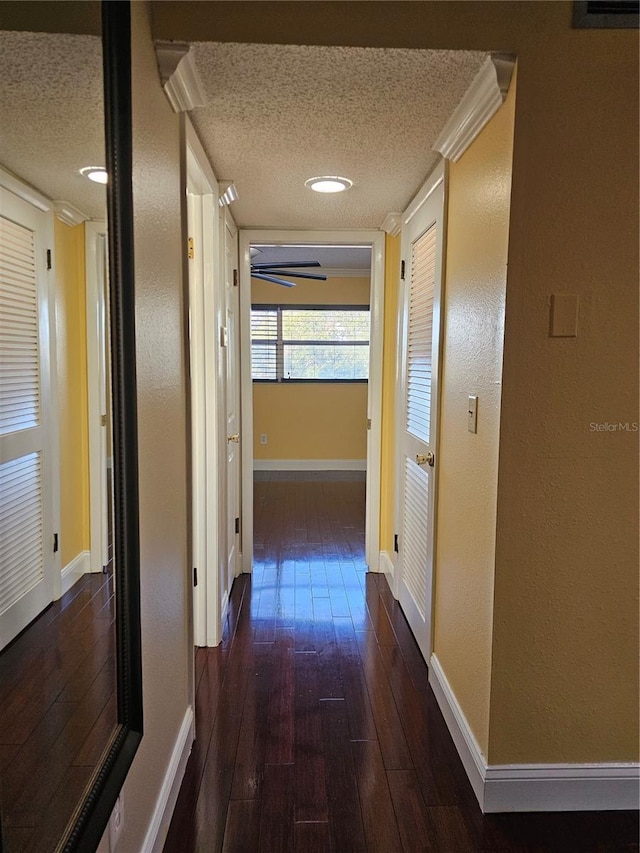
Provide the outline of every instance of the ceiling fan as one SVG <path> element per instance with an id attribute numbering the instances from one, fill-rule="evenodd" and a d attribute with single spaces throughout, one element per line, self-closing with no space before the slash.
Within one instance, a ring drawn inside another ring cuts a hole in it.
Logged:
<path id="1" fill-rule="evenodd" d="M 251 277 L 287 287 L 294 287 L 297 283 L 279 277 L 284 275 L 294 278 L 327 281 L 327 276 L 322 274 L 299 272 L 296 270 L 310 268 L 318 268 L 322 266 L 319 261 L 300 262 L 258 262 L 254 263 L 252 259 L 251 264 Z M 252 258 L 255 250 L 252 249 Z"/>

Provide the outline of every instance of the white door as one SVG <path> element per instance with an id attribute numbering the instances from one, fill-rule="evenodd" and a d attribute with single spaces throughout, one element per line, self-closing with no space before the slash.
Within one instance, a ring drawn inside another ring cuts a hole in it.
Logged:
<path id="1" fill-rule="evenodd" d="M 225 327 L 226 331 L 226 345 L 224 349 L 226 356 L 226 431 L 227 447 L 226 470 L 227 511 L 226 518 L 226 575 L 222 599 L 224 605 L 228 599 L 233 582 L 239 571 L 240 563 L 240 433 L 240 380 L 239 357 L 240 348 L 239 321 L 239 290 L 237 232 L 229 216 L 225 215 L 222 219 L 223 234 L 224 274 L 226 313 Z"/>
<path id="2" fill-rule="evenodd" d="M 443 210 L 444 188 L 443 172 L 441 168 L 427 184 L 404 218 L 402 237 L 402 256 L 404 265 L 402 359 L 402 403 L 398 427 L 400 500 L 398 569 L 399 573 L 398 597 L 424 657 L 428 662 L 431 651 L 431 620 L 434 544 L 434 505 L 437 458 L 437 388 L 440 336 L 440 305 L 442 284 Z"/>
<path id="3" fill-rule="evenodd" d="M 43 213 L 0 187 L 0 613 L 0 649 L 9 642 L 54 599 L 54 575 L 50 440 L 50 376 L 47 247 L 44 243 L 46 220 Z"/>

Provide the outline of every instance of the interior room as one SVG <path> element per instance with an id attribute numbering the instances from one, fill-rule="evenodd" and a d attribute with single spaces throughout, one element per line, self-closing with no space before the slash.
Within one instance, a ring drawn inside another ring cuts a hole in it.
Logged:
<path id="1" fill-rule="evenodd" d="M 459 2 L 64 2 L 11 0 L 0 5 L 0 534 L 0 803 L 3 852 L 188 853 L 192 851 L 431 850 L 446 853 L 638 850 L 638 369 L 638 4 L 463 0 Z"/>

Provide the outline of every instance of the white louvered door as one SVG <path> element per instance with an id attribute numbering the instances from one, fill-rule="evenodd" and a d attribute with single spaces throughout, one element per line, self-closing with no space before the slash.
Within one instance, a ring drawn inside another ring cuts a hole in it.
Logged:
<path id="1" fill-rule="evenodd" d="M 428 662 L 431 651 L 431 622 L 434 539 L 435 466 L 437 462 L 437 381 L 440 338 L 440 308 L 443 236 L 443 171 L 434 176 L 429 196 L 412 216 L 406 216 L 402 236 L 402 255 L 405 265 L 403 304 L 402 363 L 402 408 L 399 426 L 400 451 L 399 468 L 400 497 L 399 510 L 398 597 L 424 657 Z"/>
<path id="2" fill-rule="evenodd" d="M 43 244 L 43 213 L 0 187 L 0 649 L 9 642 L 53 600 L 53 533 L 52 528 L 48 436 L 49 382 L 49 334 L 47 293 L 46 248 Z"/>

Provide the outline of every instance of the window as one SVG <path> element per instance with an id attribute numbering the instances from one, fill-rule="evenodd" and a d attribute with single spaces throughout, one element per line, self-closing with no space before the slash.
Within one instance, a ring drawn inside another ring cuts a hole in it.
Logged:
<path id="1" fill-rule="evenodd" d="M 253 305 L 251 315 L 252 380 L 278 382 L 285 381 L 356 382 L 368 380 L 370 315 L 368 306 L 291 306 Z"/>

